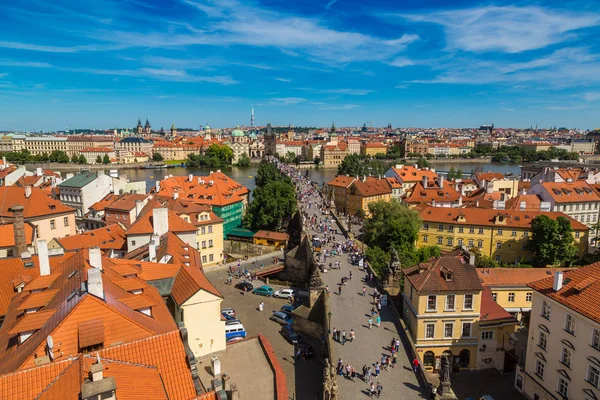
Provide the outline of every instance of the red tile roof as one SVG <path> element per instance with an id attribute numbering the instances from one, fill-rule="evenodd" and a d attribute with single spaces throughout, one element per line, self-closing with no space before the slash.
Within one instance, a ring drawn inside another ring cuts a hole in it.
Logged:
<path id="1" fill-rule="evenodd" d="M 6 224 L 0 224 L 0 247 L 12 247 L 15 245 L 14 238 L 14 226 L 11 222 Z M 34 230 L 33 226 L 29 223 L 25 223 L 25 236 L 27 245 L 31 245 L 33 243 L 34 235 Z"/>
<path id="2" fill-rule="evenodd" d="M 356 190 L 356 194 L 365 197 L 369 197 L 383 195 L 392 193 L 392 190 L 386 178 L 379 179 L 374 177 L 367 177 L 366 180 L 354 180 L 350 188 L 354 187 Z"/>
<path id="3" fill-rule="evenodd" d="M 125 231 L 119 224 L 108 225 L 108 226 L 90 231 L 87 231 L 81 234 L 64 237 L 65 238 L 56 239 L 59 244 L 66 250 L 88 249 L 94 247 L 100 247 L 101 250 L 107 250 L 111 249 L 118 250 L 126 250 L 127 246 Z"/>
<path id="4" fill-rule="evenodd" d="M 327 183 L 328 186 L 338 187 L 342 187 L 347 188 L 353 182 L 355 178 L 349 176 L 343 175 L 339 175 Z"/>
<path id="5" fill-rule="evenodd" d="M 600 202 L 600 196 L 593 190 L 589 184 L 584 181 L 576 181 L 574 182 L 542 182 L 541 185 L 553 199 L 555 203 L 593 202 Z"/>
<path id="6" fill-rule="evenodd" d="M 285 233 L 281 232 L 277 232 L 262 230 L 261 230 L 254 234 L 254 238 L 261 239 L 270 239 L 280 241 L 288 241 L 289 239 L 289 235 Z"/>
<path id="7" fill-rule="evenodd" d="M 0 217 L 5 217 L 12 218 L 12 213 L 8 210 L 14 205 L 21 204 L 24 208 L 24 218 L 28 219 L 35 217 L 68 213 L 75 213 L 74 209 L 66 206 L 59 201 L 51 198 L 46 191 L 38 188 L 31 188 L 31 195 L 28 197 L 25 196 L 25 187 L 5 186 L 0 188 Z"/>
<path id="8" fill-rule="evenodd" d="M 445 184 L 442 189 L 438 186 L 428 186 L 426 189 L 421 182 L 417 182 L 410 191 L 409 191 L 404 200 L 406 203 L 415 204 L 424 203 L 431 204 L 434 200 L 438 203 L 453 203 L 457 202 L 461 194 L 455 190 L 450 184 Z"/>
<path id="9" fill-rule="evenodd" d="M 513 287 L 521 286 L 525 287 L 530 283 L 552 276 L 555 271 L 566 271 L 571 270 L 566 268 L 478 268 L 477 271 L 482 282 L 485 286 L 494 287 L 502 286 Z"/>
<path id="10" fill-rule="evenodd" d="M 480 310 L 480 322 L 488 322 L 499 321 L 503 320 L 516 322 L 514 317 L 495 301 L 493 300 L 492 293 L 490 288 L 485 287 L 482 292 Z"/>
<path id="11" fill-rule="evenodd" d="M 126 231 L 126 235 L 154 234 L 153 212 L 150 210 L 136 220 L 130 228 Z M 175 212 L 168 210 L 168 227 L 169 231 L 178 233 L 185 232 L 196 232 L 196 227 L 178 216 Z"/>
<path id="12" fill-rule="evenodd" d="M 397 168 L 392 165 L 391 170 L 396 173 L 398 177 L 403 183 L 408 182 L 418 182 L 422 181 L 423 177 L 427 177 L 428 181 L 433 181 L 438 178 L 438 174 L 433 171 L 429 169 L 419 169 L 412 166 L 402 166 L 401 168 Z"/>

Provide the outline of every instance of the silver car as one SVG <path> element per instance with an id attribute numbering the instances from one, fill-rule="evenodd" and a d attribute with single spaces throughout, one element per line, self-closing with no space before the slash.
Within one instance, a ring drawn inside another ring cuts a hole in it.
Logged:
<path id="1" fill-rule="evenodd" d="M 294 296 L 294 290 L 292 289 L 282 289 L 275 291 L 274 296 L 274 297 L 283 298 L 287 299 L 293 296 Z"/>

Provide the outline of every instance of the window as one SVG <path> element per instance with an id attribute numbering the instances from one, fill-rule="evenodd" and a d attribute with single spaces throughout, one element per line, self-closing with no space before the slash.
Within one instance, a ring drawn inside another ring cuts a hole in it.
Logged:
<path id="1" fill-rule="evenodd" d="M 560 394 L 565 398 L 569 397 L 568 396 L 568 381 L 564 379 L 561 377 L 559 377 L 558 382 L 558 393 Z"/>
<path id="2" fill-rule="evenodd" d="M 201 227 L 201 234 L 205 234 L 206 232 L 206 227 Z"/>
<path id="3" fill-rule="evenodd" d="M 527 302 L 531 302 L 532 300 L 532 292 L 527 292 L 526 295 L 526 300 Z"/>
<path id="4" fill-rule="evenodd" d="M 497 293 L 493 292 L 495 293 L 492 293 L 492 299 L 495 301 L 497 301 Z"/>
<path id="5" fill-rule="evenodd" d="M 512 236 L 517 236 L 517 231 L 514 229 L 513 228 L 511 235 Z"/>
<path id="6" fill-rule="evenodd" d="M 135 246 L 136 245 L 136 241 L 132 240 L 131 244 L 133 245 L 131 246 Z"/>
<path id="7" fill-rule="evenodd" d="M 470 322 L 463 322 L 462 327 L 461 337 L 470 337 L 471 335 L 471 327 L 472 323 Z"/>
<path id="8" fill-rule="evenodd" d="M 524 237 L 528 237 L 529 235 L 529 231 L 524 231 L 523 236 Z"/>
<path id="9" fill-rule="evenodd" d="M 439 245 L 443 244 L 443 239 L 442 237 L 438 237 L 437 240 L 437 244 L 441 244 Z"/>
<path id="10" fill-rule="evenodd" d="M 576 326 L 576 321 L 575 317 L 570 314 L 567 313 L 566 315 L 565 328 L 566 331 L 574 335 Z"/>
<path id="11" fill-rule="evenodd" d="M 423 357 L 423 365 L 426 367 L 433 367 L 435 362 L 435 354 L 431 351 L 426 351 Z"/>
<path id="12" fill-rule="evenodd" d="M 496 255 L 495 257 L 495 261 L 498 263 L 502 262 L 501 261 L 501 257 L 500 255 Z"/>
<path id="13" fill-rule="evenodd" d="M 591 346 L 595 348 L 600 350 L 600 330 L 596 329 L 593 329 L 592 336 Z"/>
<path id="14" fill-rule="evenodd" d="M 202 257 L 202 262 L 205 263 L 207 262 L 207 257 L 208 256 L 204 255 Z"/>
<path id="15" fill-rule="evenodd" d="M 426 325 L 426 330 L 425 337 L 429 339 L 433 339 L 435 336 L 435 324 L 433 323 L 429 323 L 427 324 Z"/>
<path id="16" fill-rule="evenodd" d="M 428 235 L 423 235 L 423 242 L 426 243 L 428 242 Z"/>
<path id="17" fill-rule="evenodd" d="M 474 234 L 474 230 L 475 228 L 471 226 L 469 229 L 469 233 L 472 234 Z"/>
<path id="18" fill-rule="evenodd" d="M 443 231 L 443 230 L 444 225 L 443 224 L 439 224 L 438 227 L 438 231 Z"/>
<path id="19" fill-rule="evenodd" d="M 213 231 L 212 226 L 208 226 L 208 233 L 212 233 Z"/>
<path id="20" fill-rule="evenodd" d="M 515 300 L 515 294 L 514 292 L 510 292 L 509 294 L 508 292 L 508 301 L 510 302 L 514 302 Z"/>
<path id="21" fill-rule="evenodd" d="M 208 256 L 210 262 L 214 261 L 214 257 L 213 254 L 209 254 L 209 258 Z"/>
<path id="22" fill-rule="evenodd" d="M 536 363 L 536 375 L 542 379 L 543 379 L 544 375 L 544 371 L 545 367 L 544 363 L 539 360 L 537 360 Z"/>
<path id="23" fill-rule="evenodd" d="M 578 238 L 576 239 L 580 238 L 580 232 L 575 232 L 575 238 Z M 589 222 L 589 221 L 590 220 L 586 221 Z M 588 218 L 589 220 L 589 215 Z"/>
<path id="24" fill-rule="evenodd" d="M 546 350 L 547 348 L 547 335 L 545 332 L 541 331 L 539 332 L 538 341 L 538 345 L 541 349 Z"/>
<path id="25" fill-rule="evenodd" d="M 55 220 L 53 219 L 51 220 L 50 221 L 50 229 L 53 230 L 55 229 Z"/>
<path id="26" fill-rule="evenodd" d="M 464 228 L 463 226 L 459 226 L 458 231 L 459 233 L 463 233 L 464 232 Z"/>
<path id="27" fill-rule="evenodd" d="M 502 244 L 501 242 L 497 242 L 496 245 L 496 249 L 501 249 L 502 245 Z"/>
<path id="28" fill-rule="evenodd" d="M 545 301 L 543 301 L 542 304 L 542 309 L 541 316 L 546 319 L 549 320 L 550 320 L 551 311 L 551 307 L 549 303 Z"/>
<path id="29" fill-rule="evenodd" d="M 424 229 L 427 230 L 429 229 L 429 225 L 428 223 L 424 223 L 423 226 Z"/>
<path id="30" fill-rule="evenodd" d="M 474 247 L 474 239 L 473 241 L 472 239 L 468 241 L 468 247 L 470 248 Z"/>
<path id="31" fill-rule="evenodd" d="M 479 240 L 477 246 L 479 248 L 483 248 L 483 241 Z"/>
<path id="32" fill-rule="evenodd" d="M 478 231 L 479 234 L 484 234 L 484 229 L 483 228 L 479 228 Z"/>
<path id="33" fill-rule="evenodd" d="M 463 239 L 458 239 L 457 245 L 461 247 L 463 246 Z"/>
<path id="34" fill-rule="evenodd" d="M 213 241 L 211 238 L 208 242 L 208 246 L 211 247 L 213 247 Z"/>
<path id="35" fill-rule="evenodd" d="M 455 309 L 455 295 L 451 294 L 452 295 L 446 295 L 446 306 L 445 310 L 448 311 L 454 311 Z"/>
<path id="36" fill-rule="evenodd" d="M 561 358 L 560 362 L 569 368 L 571 367 L 572 354 L 571 350 L 563 346 L 561 354 Z"/>
<path id="37" fill-rule="evenodd" d="M 437 309 L 437 297 L 434 295 L 429 295 L 427 301 L 427 311 L 436 311 Z"/>
<path id="38" fill-rule="evenodd" d="M 206 241 L 202 241 L 201 244 L 202 249 L 206 249 Z"/>
<path id="39" fill-rule="evenodd" d="M 473 308 L 473 295 L 471 294 L 465 294 L 464 296 L 464 300 L 463 309 L 466 310 L 472 310 Z"/>
<path id="40" fill-rule="evenodd" d="M 503 230 L 502 228 L 498 228 L 497 232 L 497 236 L 498 234 L 499 236 L 503 235 Z"/>
<path id="41" fill-rule="evenodd" d="M 599 367 L 595 365 L 589 364 L 588 367 L 587 378 L 586 380 L 595 387 L 597 388 L 599 387 L 600 379 L 600 369 Z"/>
<path id="42" fill-rule="evenodd" d="M 67 227 L 69 226 L 69 221 L 68 217 L 64 217 L 63 222 L 64 226 Z"/>
<path id="43" fill-rule="evenodd" d="M 449 227 L 448 225 L 448 232 L 454 232 L 454 226 L 450 225 Z"/>
<path id="44" fill-rule="evenodd" d="M 489 340 L 493 339 L 493 337 L 494 331 L 483 331 L 481 334 L 481 339 L 484 340 Z"/>
<path id="45" fill-rule="evenodd" d="M 448 246 L 452 246 L 453 244 L 453 238 L 447 238 L 447 244 Z"/>
<path id="46" fill-rule="evenodd" d="M 447 338 L 452 338 L 453 334 L 453 323 L 445 323 L 444 326 L 444 337 Z"/>
<path id="47" fill-rule="evenodd" d="M 459 353 L 459 357 L 458 364 L 460 368 L 468 368 L 470 363 L 470 351 L 466 349 L 464 349 Z"/>

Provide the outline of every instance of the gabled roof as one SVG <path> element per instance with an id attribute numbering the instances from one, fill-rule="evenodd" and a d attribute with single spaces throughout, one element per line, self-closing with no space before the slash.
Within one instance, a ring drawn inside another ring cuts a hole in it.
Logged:
<path id="1" fill-rule="evenodd" d="M 348 188 L 355 178 L 349 176 L 343 175 L 339 175 L 327 183 L 328 186 L 341 187 Z"/>
<path id="2" fill-rule="evenodd" d="M 149 210 L 138 218 L 124 234 L 129 235 L 154 234 L 154 222 L 152 209 Z M 168 210 L 168 228 L 170 232 L 180 233 L 183 232 L 196 232 L 196 227 L 178 216 L 175 212 Z"/>
<path id="3" fill-rule="evenodd" d="M 125 231 L 119 224 L 113 224 L 77 235 L 69 236 L 55 240 L 66 250 L 88 249 L 94 247 L 100 247 L 101 250 L 107 250 L 111 249 L 118 250 L 126 250 L 127 246 L 126 240 Z"/>
<path id="4" fill-rule="evenodd" d="M 529 284 L 530 287 L 545 296 L 600 324 L 600 309 L 597 304 L 600 304 L 600 262 L 578 268 L 564 272 L 563 279 L 563 287 L 558 291 L 554 291 L 553 287 L 554 281 L 554 275 L 538 281 Z"/>
<path id="5" fill-rule="evenodd" d="M 457 249 L 439 257 L 406 269 L 402 270 L 405 276 L 415 288 L 419 292 L 427 293 L 451 291 L 481 291 L 483 287 L 480 281 L 474 265 L 470 265 L 468 256 L 461 249 Z M 451 272 L 452 276 L 451 280 L 446 280 L 442 273 L 442 269 Z"/>
<path id="6" fill-rule="evenodd" d="M 31 188 L 31 195 L 28 197 L 25 196 L 25 188 L 14 186 L 4 186 L 0 188 L 0 217 L 8 218 L 12 218 L 13 214 L 8 210 L 15 205 L 22 205 L 24 208 L 23 214 L 25 219 L 37 217 L 68 213 L 75 213 L 74 209 L 65 205 L 59 201 L 51 198 L 46 191 L 38 188 Z"/>
<path id="7" fill-rule="evenodd" d="M 553 276 L 554 272 L 561 271 L 567 271 L 572 270 L 567 268 L 478 268 L 477 271 L 482 282 L 485 286 L 494 287 L 500 287 L 505 286 L 510 287 L 521 286 L 525 287 L 530 283 Z"/>
<path id="8" fill-rule="evenodd" d="M 509 313 L 493 299 L 491 290 L 487 287 L 485 287 L 482 292 L 480 310 L 480 322 L 484 323 L 491 322 L 489 323 L 497 322 L 516 322 L 515 318 Z"/>
<path id="9" fill-rule="evenodd" d="M 420 181 L 413 186 L 404 199 L 405 202 L 414 204 L 423 203 L 431 204 L 434 200 L 438 203 L 452 203 L 457 202 L 461 194 L 455 190 L 450 184 L 444 184 L 442 189 L 438 186 L 428 186 L 426 189 Z"/>
<path id="10" fill-rule="evenodd" d="M 600 202 L 600 197 L 586 181 L 576 181 L 574 182 L 542 182 L 541 185 L 556 203 L 592 202 Z"/>
<path id="11" fill-rule="evenodd" d="M 439 175 L 432 170 L 428 169 L 419 169 L 413 166 L 404 165 L 397 169 L 396 166 L 392 166 L 391 169 L 403 183 L 408 182 L 415 182 L 422 181 L 423 177 L 427 177 L 428 181 L 434 181 Z"/>
<path id="12" fill-rule="evenodd" d="M 351 185 L 351 189 L 353 186 L 356 190 L 356 194 L 364 197 L 379 196 L 377 195 L 391 194 L 392 190 L 390 185 L 387 180 L 388 179 L 383 178 L 379 179 L 374 177 L 368 177 L 363 180 L 355 180 Z"/>
<path id="13" fill-rule="evenodd" d="M 538 211 L 540 210 L 541 200 L 537 195 L 533 194 L 521 194 L 517 196 L 506 201 L 505 209 L 522 210 L 531 210 Z M 522 203 L 526 204 L 524 208 L 521 207 Z"/>

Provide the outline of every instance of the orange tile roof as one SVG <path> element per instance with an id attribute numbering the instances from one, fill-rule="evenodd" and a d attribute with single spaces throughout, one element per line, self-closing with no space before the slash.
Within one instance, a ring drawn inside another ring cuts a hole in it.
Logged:
<path id="1" fill-rule="evenodd" d="M 403 200 L 408 203 L 431 203 L 435 201 L 439 203 L 452 203 L 457 202 L 461 194 L 455 190 L 451 185 L 445 184 L 442 189 L 438 186 L 428 186 L 426 189 L 421 182 L 417 182 Z"/>
<path id="2" fill-rule="evenodd" d="M 388 177 L 385 179 L 387 179 L 391 187 L 394 189 L 402 188 L 403 187 L 401 181 L 400 183 L 396 177 Z"/>
<path id="3" fill-rule="evenodd" d="M 353 182 L 355 178 L 349 176 L 343 175 L 339 175 L 327 183 L 328 186 L 341 187 L 347 188 Z"/>
<path id="4" fill-rule="evenodd" d="M 576 181 L 574 182 L 542 182 L 541 185 L 552 198 L 555 203 L 591 202 L 600 202 L 600 196 L 591 188 L 589 184 L 584 181 Z"/>
<path id="5" fill-rule="evenodd" d="M 281 232 L 277 232 L 262 230 L 261 230 L 256 233 L 255 232 L 254 238 L 265 239 L 271 239 L 279 241 L 285 241 L 289 240 L 289 235 L 285 233 Z"/>
<path id="6" fill-rule="evenodd" d="M 125 233 L 128 235 L 153 234 L 154 230 L 153 225 L 153 212 L 150 210 L 138 218 Z M 170 232 L 196 232 L 196 227 L 178 216 L 175 212 L 168 210 L 168 228 Z"/>
<path id="7" fill-rule="evenodd" d="M 35 309 L 43 307 L 47 305 L 57 293 L 59 289 L 54 289 L 52 290 L 45 290 L 41 292 L 37 292 L 29 294 L 25 300 L 16 310 L 22 311 L 30 309 Z"/>
<path id="8" fill-rule="evenodd" d="M 105 209 L 107 205 L 112 204 L 119 196 L 115 194 L 109 193 L 104 198 L 97 202 L 91 205 L 89 208 L 94 210 L 97 211 L 101 211 Z"/>
<path id="9" fill-rule="evenodd" d="M 56 239 L 59 244 L 66 250 L 88 249 L 94 247 L 98 247 L 102 250 L 114 249 L 115 250 L 126 250 L 127 246 L 125 232 L 122 226 L 118 224 L 113 224 L 90 231 L 87 231 L 81 234 L 64 237 L 65 238 Z"/>
<path id="10" fill-rule="evenodd" d="M 12 247 L 15 245 L 14 238 L 14 226 L 11 222 L 7 224 L 0 224 L 0 247 Z M 33 242 L 34 234 L 34 230 L 33 226 L 29 223 L 25 223 L 25 236 L 27 245 L 31 245 Z"/>
<path id="11" fill-rule="evenodd" d="M 438 178 L 438 174 L 433 171 L 429 169 L 419 169 L 412 166 L 407 166 L 405 165 L 398 169 L 394 166 L 390 167 L 397 175 L 397 176 L 403 183 L 408 182 L 417 182 L 422 181 L 423 177 L 427 177 L 428 181 L 432 181 Z"/>
<path id="12" fill-rule="evenodd" d="M 600 323 L 600 309 L 597 304 L 600 304 L 600 263 L 595 263 L 572 270 L 564 272 L 562 288 L 558 291 L 553 290 L 554 275 L 549 277 L 529 284 L 530 287 L 545 296 L 591 319 L 597 323 Z"/>
<path id="13" fill-rule="evenodd" d="M 4 186 L 0 188 L 0 217 L 5 217 L 12 218 L 12 213 L 8 210 L 14 205 L 21 204 L 24 208 L 24 218 L 29 219 L 29 218 L 69 213 L 75 213 L 74 209 L 65 205 L 59 201 L 51 198 L 44 190 L 37 188 L 31 188 L 31 195 L 28 197 L 25 196 L 25 188 L 14 186 Z"/>
<path id="14" fill-rule="evenodd" d="M 31 281 L 30 283 L 25 286 L 24 291 L 29 291 L 42 290 L 47 288 L 51 286 L 52 284 L 61 274 L 53 273 L 49 275 L 38 276 Z"/>
<path id="15" fill-rule="evenodd" d="M 110 148 L 104 147 L 88 147 L 90 148 L 85 148 L 78 151 L 81 153 L 91 152 L 93 153 L 98 152 L 102 152 L 107 153 L 114 152 L 115 150 Z"/>
<path id="16" fill-rule="evenodd" d="M 32 400 L 38 398 L 39 395 L 69 367 L 77 360 L 65 360 L 63 361 L 50 363 L 39 367 L 15 372 L 0 376 L 0 398 L 4 400 Z"/>
<path id="17" fill-rule="evenodd" d="M 359 179 L 354 181 L 351 186 L 356 189 L 356 194 L 364 197 L 379 196 L 377 195 L 391 194 L 392 190 L 387 180 L 388 179 L 378 179 L 374 177 L 367 177 L 364 181 Z"/>
<path id="18" fill-rule="evenodd" d="M 130 308 L 134 310 L 138 310 L 155 306 L 156 302 L 148 298 L 141 294 L 136 295 L 131 295 L 120 298 L 119 301 L 126 305 Z"/>
<path id="19" fill-rule="evenodd" d="M 79 348 L 83 348 L 100 344 L 103 344 L 105 339 L 104 330 L 104 325 L 102 319 L 92 319 L 79 323 L 78 328 L 78 334 Z"/>
<path id="20" fill-rule="evenodd" d="M 109 210 L 130 211 L 136 208 L 136 201 L 142 202 L 148 198 L 148 196 L 144 194 L 127 193 L 117 197 L 111 202 L 105 206 L 105 210 Z"/>
<path id="21" fill-rule="evenodd" d="M 172 293 L 173 298 L 178 305 L 181 305 L 200 290 L 204 290 L 218 297 L 223 298 L 221 294 L 210 282 L 206 277 L 200 268 L 194 267 L 182 266 L 178 272 L 173 285 L 171 295 Z"/>
<path id="22" fill-rule="evenodd" d="M 526 194 L 524 195 L 522 194 L 517 196 L 506 201 L 505 209 L 521 210 L 521 203 L 524 202 L 525 204 L 525 210 L 540 210 L 541 200 L 537 195 L 531 194 Z"/>
<path id="23" fill-rule="evenodd" d="M 131 291 L 138 290 L 142 290 L 148 286 L 140 279 L 125 278 L 120 280 L 116 280 L 113 282 L 124 290 L 129 292 Z"/>
<path id="24" fill-rule="evenodd" d="M 482 283 L 486 286 L 494 287 L 501 286 L 507 286 L 511 287 L 520 286 L 526 287 L 530 283 L 552 276 L 555 271 L 568 271 L 568 268 L 478 268 L 477 271 Z"/>
<path id="25" fill-rule="evenodd" d="M 24 332 L 36 331 L 43 327 L 46 323 L 54 314 L 58 310 L 54 309 L 45 310 L 27 314 L 18 321 L 18 323 L 7 333 L 12 335 Z"/>
<path id="26" fill-rule="evenodd" d="M 177 273 L 180 266 L 172 264 L 160 264 L 156 263 L 125 259 L 108 259 L 108 266 L 117 273 L 123 276 L 130 275 L 134 270 L 137 276 L 145 281 L 150 281 L 174 277 Z"/>
<path id="27" fill-rule="evenodd" d="M 370 142 L 363 144 L 363 147 L 366 148 L 384 148 L 388 147 L 383 143 L 379 142 Z"/>
<path id="28" fill-rule="evenodd" d="M 534 218 L 541 215 L 545 215 L 552 219 L 563 217 L 569 219 L 572 228 L 576 231 L 586 231 L 590 228 L 560 212 L 519 211 L 517 210 L 501 210 L 474 208 L 425 207 L 420 213 L 422 221 L 432 223 L 446 223 L 460 225 L 489 226 L 493 226 L 510 228 L 514 227 L 527 229 L 531 227 L 531 223 Z M 496 218 L 503 218 L 504 223 L 496 222 Z"/>
<path id="29" fill-rule="evenodd" d="M 504 174 L 499 172 L 493 172 L 487 171 L 489 172 L 478 172 L 474 173 L 474 176 L 476 180 L 480 183 L 483 181 L 490 182 L 488 181 L 499 180 L 504 180 L 505 178 Z"/>
<path id="30" fill-rule="evenodd" d="M 503 320 L 516 322 L 515 318 L 509 313 L 501 306 L 497 302 L 493 300 L 492 293 L 490 288 L 485 287 L 482 292 L 480 308 L 480 322 L 487 322 Z"/>

